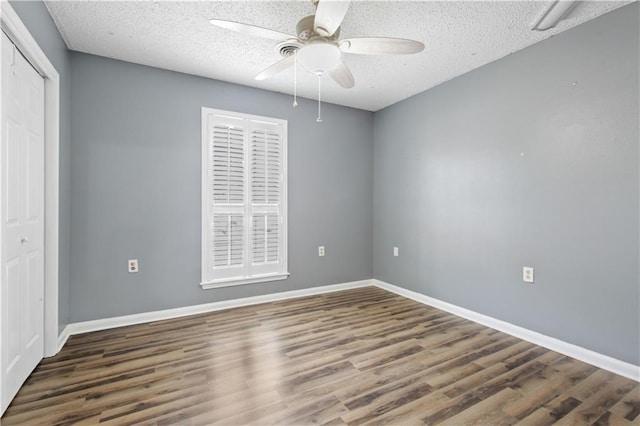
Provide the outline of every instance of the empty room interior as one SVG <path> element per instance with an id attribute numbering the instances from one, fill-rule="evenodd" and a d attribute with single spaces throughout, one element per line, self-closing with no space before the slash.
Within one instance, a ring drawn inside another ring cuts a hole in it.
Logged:
<path id="1" fill-rule="evenodd" d="M 640 4 L 636 1 L 102 1 L 2 1 L 2 131 L 0 153 L 0 393 L 2 425 L 112 424 L 201 425 L 411 424 L 640 425 Z"/>

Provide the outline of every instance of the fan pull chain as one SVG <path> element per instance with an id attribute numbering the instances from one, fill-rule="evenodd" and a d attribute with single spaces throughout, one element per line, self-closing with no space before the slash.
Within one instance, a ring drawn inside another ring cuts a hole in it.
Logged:
<path id="1" fill-rule="evenodd" d="M 298 106 L 297 99 L 297 49 L 294 53 L 294 95 L 293 106 L 294 108 Z"/>
<path id="2" fill-rule="evenodd" d="M 318 123 L 322 122 L 321 113 L 321 80 L 322 74 L 318 72 L 318 116 L 316 120 Z"/>

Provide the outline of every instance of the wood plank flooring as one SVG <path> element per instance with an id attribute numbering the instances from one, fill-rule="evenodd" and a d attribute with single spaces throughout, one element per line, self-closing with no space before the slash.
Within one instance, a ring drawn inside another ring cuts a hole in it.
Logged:
<path id="1" fill-rule="evenodd" d="M 25 384 L 1 420 L 2 425 L 58 424 L 255 425 L 432 424 L 607 425 L 640 424 L 640 384 L 502 333 L 373 287 L 363 288 L 73 336 L 57 356 L 43 360 Z"/>

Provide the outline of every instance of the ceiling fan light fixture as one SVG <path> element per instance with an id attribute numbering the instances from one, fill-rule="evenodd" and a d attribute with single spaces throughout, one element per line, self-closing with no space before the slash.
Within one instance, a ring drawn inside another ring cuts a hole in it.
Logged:
<path id="1" fill-rule="evenodd" d="M 303 68 L 309 72 L 317 75 L 321 75 L 325 72 L 332 70 L 338 63 L 341 57 L 341 52 L 337 45 L 324 42 L 312 42 L 299 49 L 297 53 L 297 61 Z"/>

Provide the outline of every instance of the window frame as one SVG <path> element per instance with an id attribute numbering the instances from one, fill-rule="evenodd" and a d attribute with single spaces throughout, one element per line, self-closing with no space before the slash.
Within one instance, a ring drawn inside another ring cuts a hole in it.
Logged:
<path id="1" fill-rule="evenodd" d="M 288 267 L 287 224 L 287 182 L 288 178 L 287 155 L 287 120 L 210 108 L 202 107 L 201 162 L 201 198 L 202 202 L 201 211 L 201 289 L 209 289 L 282 280 L 289 276 Z M 249 225 L 253 217 L 253 208 L 250 189 L 252 182 L 250 168 L 250 159 L 252 144 L 249 125 L 245 126 L 243 147 L 245 151 L 244 181 L 244 204 L 242 208 L 244 217 L 244 265 L 238 268 L 242 275 L 218 278 L 212 277 L 211 263 L 213 259 L 210 249 L 211 233 L 210 225 L 214 214 L 211 186 L 212 177 L 210 163 L 210 131 L 212 127 L 210 118 L 217 117 L 227 117 L 232 121 L 242 120 L 246 123 L 265 123 L 279 127 L 281 132 L 280 151 L 280 170 L 281 174 L 280 199 L 277 210 L 281 219 L 279 226 L 279 240 L 281 261 L 277 272 L 251 274 L 252 253 L 250 249 L 252 241 L 252 229 Z"/>

